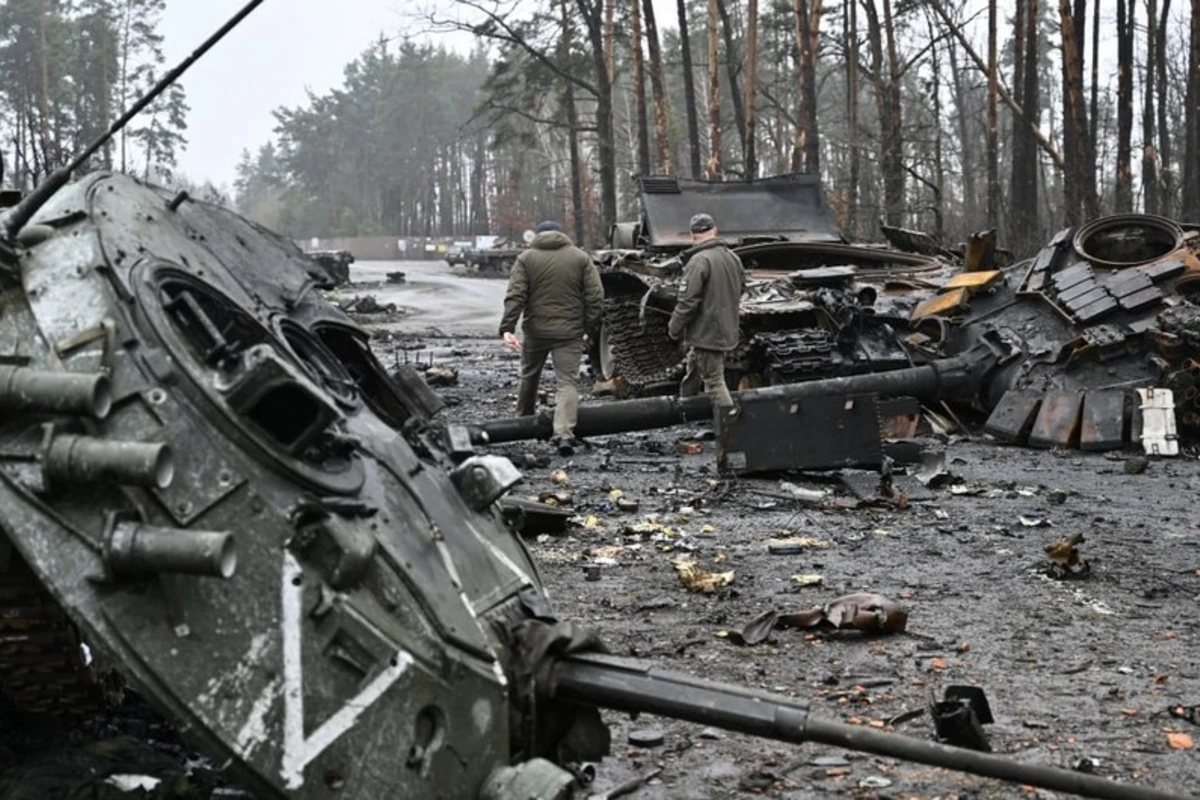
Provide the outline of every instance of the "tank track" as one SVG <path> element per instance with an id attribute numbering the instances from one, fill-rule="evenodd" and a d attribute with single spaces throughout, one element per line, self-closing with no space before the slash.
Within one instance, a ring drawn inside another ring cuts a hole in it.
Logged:
<path id="1" fill-rule="evenodd" d="M 669 316 L 657 311 L 647 311 L 644 330 L 640 320 L 640 307 L 635 297 L 633 301 L 626 299 L 609 299 L 605 301 L 604 322 L 618 371 L 633 393 L 644 392 L 663 385 L 678 382 L 684 373 L 685 366 L 678 347 L 668 336 Z"/>
<path id="2" fill-rule="evenodd" d="M 792 383 L 831 376 L 845 366 L 845 357 L 838 349 L 836 332 L 811 328 L 777 333 L 758 333 L 750 341 L 746 358 L 771 384 Z"/>
<path id="3" fill-rule="evenodd" d="M 25 563 L 14 556 L 7 570 L 0 571 L 0 694 L 18 710 L 26 713 L 68 717 L 92 713 L 102 707 L 102 693 L 91 667 L 85 661 L 80 639 L 72 623 Z"/>

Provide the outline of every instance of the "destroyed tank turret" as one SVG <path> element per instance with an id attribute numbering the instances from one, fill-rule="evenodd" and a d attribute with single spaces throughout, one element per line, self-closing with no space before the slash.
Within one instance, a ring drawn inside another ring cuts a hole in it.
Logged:
<path id="1" fill-rule="evenodd" d="M 692 251 L 688 220 L 697 211 L 714 215 L 721 239 L 733 248 L 747 269 L 747 289 L 741 304 L 741 344 L 726 360 L 728 384 L 744 388 L 853 374 L 907 365 L 897 334 L 904 331 L 910 308 L 930 294 L 932 285 L 971 261 L 973 266 L 990 268 L 998 257 L 993 236 L 976 236 L 965 254 L 954 254 L 915 232 L 883 227 L 890 240 L 902 248 L 848 243 L 836 227 L 816 175 L 794 174 L 747 181 L 713 182 L 652 176 L 639 179 L 643 212 L 638 223 L 621 223 L 613 227 L 609 248 L 596 253 L 606 294 L 603 326 L 589 357 L 596 378 L 616 381 L 622 390 L 635 394 L 672 392 L 683 372 L 684 348 L 667 337 L 667 324 L 683 281 L 683 267 Z"/>
<path id="2" fill-rule="evenodd" d="M 67 181 L 86 153 L 0 217 L 0 689 L 28 711 L 56 711 L 89 692 L 89 671 L 73 633 L 77 630 L 100 663 L 111 664 L 191 740 L 261 798 L 478 798 L 482 800 L 564 800 L 578 783 L 572 764 L 602 758 L 611 743 L 597 708 L 650 712 L 791 742 L 816 741 L 1097 797 L 1157 799 L 1175 794 L 811 717 L 803 702 L 648 669 L 603 655 L 603 645 L 581 628 L 555 619 L 534 563 L 497 504 L 521 476 L 503 457 L 481 456 L 436 420 L 439 404 L 413 371 L 389 378 L 370 352 L 367 334 L 322 298 L 308 258 L 291 242 L 223 209 L 107 172 Z"/>

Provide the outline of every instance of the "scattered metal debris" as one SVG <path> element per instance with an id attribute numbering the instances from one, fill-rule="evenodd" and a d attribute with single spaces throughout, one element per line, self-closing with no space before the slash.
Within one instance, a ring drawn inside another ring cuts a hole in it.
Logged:
<path id="1" fill-rule="evenodd" d="M 750 622 L 739 632 L 729 632 L 728 638 L 736 643 L 751 646 L 766 641 L 774 630 L 793 629 L 855 630 L 867 633 L 899 633 L 906 629 L 908 612 L 896 602 L 877 594 L 857 593 L 837 598 L 824 606 L 800 612 L 786 613 L 775 610 L 765 612 Z"/>
<path id="2" fill-rule="evenodd" d="M 695 561 L 685 559 L 681 559 L 674 562 L 674 566 L 684 587 L 689 591 L 699 593 L 710 593 L 730 585 L 733 581 L 735 574 L 733 570 L 722 572 L 713 572 L 701 569 Z"/>
<path id="3" fill-rule="evenodd" d="M 928 711 L 935 724 L 935 735 L 938 741 L 960 747 L 987 752 L 992 750 L 982 726 L 994 722 L 991 710 L 983 690 L 977 687 L 956 685 L 947 687 L 942 701 L 936 702 L 930 697 Z"/>
<path id="4" fill-rule="evenodd" d="M 1049 561 L 1046 571 L 1050 577 L 1061 580 L 1073 578 L 1082 578 L 1089 574 L 1090 566 L 1078 550 L 1078 545 L 1084 543 L 1085 539 L 1083 533 L 1077 533 L 1069 537 L 1058 540 L 1045 546 Z"/>

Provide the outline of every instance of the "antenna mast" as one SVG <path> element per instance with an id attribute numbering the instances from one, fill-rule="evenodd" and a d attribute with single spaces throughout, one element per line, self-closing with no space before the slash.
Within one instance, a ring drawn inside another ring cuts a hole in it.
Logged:
<path id="1" fill-rule="evenodd" d="M 61 188 L 69 181 L 73 172 L 113 138 L 139 113 L 178 80 L 194 63 L 238 25 L 265 0 L 251 0 L 245 6 L 136 102 L 103 134 L 65 166 L 56 170 L 48 176 L 25 198 L 9 212 L 0 225 L 0 235 L 11 242 L 38 210 Z"/>

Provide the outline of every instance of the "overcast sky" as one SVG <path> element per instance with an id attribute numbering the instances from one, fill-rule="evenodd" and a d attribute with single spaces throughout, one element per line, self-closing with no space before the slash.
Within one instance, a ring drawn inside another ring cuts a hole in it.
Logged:
<path id="1" fill-rule="evenodd" d="M 344 66 L 370 45 L 381 33 L 391 38 L 404 32 L 416 39 L 437 41 L 465 51 L 472 45 L 468 35 L 431 37 L 421 32 L 413 10 L 438 5 L 449 9 L 454 0 L 267 0 L 182 78 L 191 110 L 188 118 L 187 147 L 179 159 L 179 169 L 194 181 L 212 180 L 215 184 L 232 184 L 237 160 L 244 147 L 253 152 L 271 137 L 274 125 L 273 109 L 305 103 L 307 88 L 320 94 L 341 83 Z M 168 0 L 161 27 L 168 66 L 182 60 L 247 1 L 241 0 Z M 673 27 L 675 0 L 654 0 L 662 29 Z"/>

